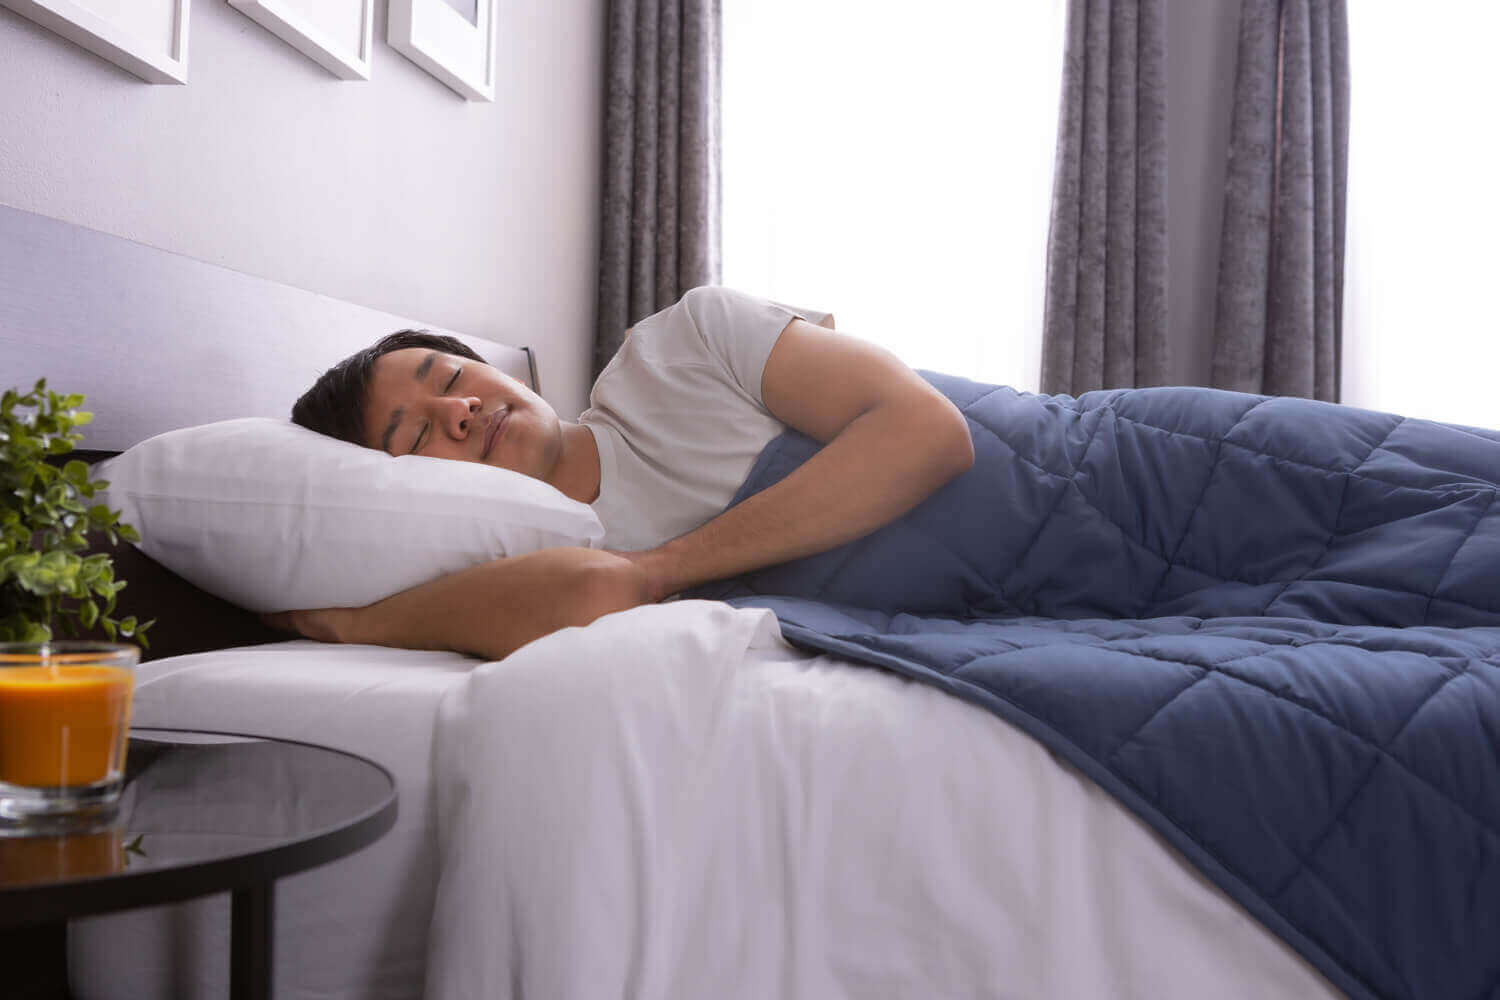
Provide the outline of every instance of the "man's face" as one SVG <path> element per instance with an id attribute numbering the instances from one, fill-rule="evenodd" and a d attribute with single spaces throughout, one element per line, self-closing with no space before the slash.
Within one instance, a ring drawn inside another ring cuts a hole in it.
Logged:
<path id="1" fill-rule="evenodd" d="M 520 382 L 481 362 L 424 348 L 408 348 L 384 354 L 374 365 L 365 404 L 364 423 L 365 445 L 396 455 L 412 454 L 484 463 L 516 471 L 545 481 L 551 475 L 561 450 L 561 428 L 556 414 L 547 403 Z"/>

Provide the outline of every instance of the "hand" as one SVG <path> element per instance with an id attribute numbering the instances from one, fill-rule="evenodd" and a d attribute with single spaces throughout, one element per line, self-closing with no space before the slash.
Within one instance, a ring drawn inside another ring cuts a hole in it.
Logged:
<path id="1" fill-rule="evenodd" d="M 337 608 L 325 608 L 288 611 L 262 615 L 261 620 L 271 628 L 300 635 L 307 638 L 330 643 L 350 641 L 346 636 L 354 614 L 359 609 Z"/>

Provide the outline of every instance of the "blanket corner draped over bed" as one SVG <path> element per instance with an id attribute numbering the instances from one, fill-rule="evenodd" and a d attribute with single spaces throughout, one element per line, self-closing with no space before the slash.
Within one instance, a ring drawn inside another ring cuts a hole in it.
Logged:
<path id="1" fill-rule="evenodd" d="M 776 611 L 788 640 L 923 681 L 996 712 L 1071 762 L 1148 822 L 1218 885 L 1353 997 L 1490 997 L 1500 979 L 1500 433 L 1412 420 L 1302 399 L 1262 397 L 1210 389 L 1150 388 L 1047 397 L 928 374 L 969 418 L 977 451 L 975 467 L 900 520 L 863 540 L 699 592 Z M 775 483 L 817 450 L 813 441 L 789 431 L 765 449 L 736 501 Z"/>

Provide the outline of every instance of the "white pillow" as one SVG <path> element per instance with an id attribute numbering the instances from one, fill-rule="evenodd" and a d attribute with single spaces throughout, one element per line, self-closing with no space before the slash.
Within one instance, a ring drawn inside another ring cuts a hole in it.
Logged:
<path id="1" fill-rule="evenodd" d="M 140 550 L 201 588 L 254 612 L 341 606 L 361 606 L 474 563 L 559 546 L 599 546 L 604 527 L 590 506 L 570 499 L 550 485 L 518 473 L 473 463 L 417 456 L 398 457 L 323 436 L 283 420 L 248 418 L 177 430 L 152 438 L 99 465 L 94 473 L 110 482 L 103 500 L 141 533 Z"/>

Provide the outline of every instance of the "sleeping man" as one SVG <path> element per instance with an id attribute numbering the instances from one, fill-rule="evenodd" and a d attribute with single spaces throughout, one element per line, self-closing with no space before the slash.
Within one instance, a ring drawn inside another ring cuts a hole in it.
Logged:
<path id="1" fill-rule="evenodd" d="M 727 289 L 706 286 L 690 291 L 678 303 L 638 323 L 593 387 L 589 408 L 576 423 L 562 421 L 538 394 L 486 364 L 456 339 L 409 331 L 394 334 L 327 371 L 297 403 L 291 416 L 303 427 L 396 455 L 415 454 L 495 465 L 543 480 L 573 499 L 592 505 L 605 527 L 605 549 L 561 548 L 482 563 L 362 608 L 295 611 L 268 617 L 272 625 L 327 641 L 457 650 L 495 659 L 555 630 L 665 597 L 696 585 L 833 548 L 875 530 L 900 516 L 973 464 L 973 446 L 967 422 L 951 402 L 886 350 L 818 326 L 783 306 Z M 783 481 L 726 510 L 762 449 L 789 426 L 826 445 Z"/>

